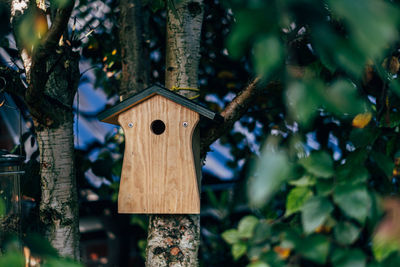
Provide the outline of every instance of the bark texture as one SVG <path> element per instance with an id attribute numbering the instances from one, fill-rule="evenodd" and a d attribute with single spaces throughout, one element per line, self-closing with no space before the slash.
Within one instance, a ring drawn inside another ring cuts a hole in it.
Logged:
<path id="1" fill-rule="evenodd" d="M 44 224 L 46 231 L 46 236 L 50 241 L 53 247 L 58 251 L 60 255 L 72 257 L 76 259 L 79 257 L 78 220 L 77 194 L 76 189 L 74 161 L 73 157 L 74 153 L 73 134 L 73 118 L 71 114 L 67 120 L 63 124 L 56 128 L 44 128 L 37 131 L 37 135 L 40 152 L 41 180 L 42 196 L 40 207 L 40 220 Z"/>
<path id="2" fill-rule="evenodd" d="M 7 90 L 23 96 L 34 122 L 39 145 L 41 184 L 42 193 L 40 207 L 40 220 L 44 227 L 44 234 L 62 257 L 63 256 L 79 259 L 78 209 L 74 162 L 73 129 L 73 123 L 72 104 L 78 85 L 80 77 L 79 68 L 79 55 L 73 51 L 72 47 L 60 41 L 62 34 L 64 42 L 68 37 L 67 32 L 67 26 L 75 1 L 64 1 L 62 6 L 56 1 L 51 2 L 52 18 L 51 24 L 41 28 L 41 32 L 37 32 L 36 23 L 40 18 L 47 22 L 44 0 L 11 0 L 11 21 L 20 54 L 24 64 L 26 80 L 28 85 L 26 89 L 17 82 L 15 87 L 5 85 Z M 20 75 L 2 68 L 0 74 L 15 78 Z M 25 38 L 26 26 L 31 33 L 31 39 Z"/>
<path id="3" fill-rule="evenodd" d="M 121 100 L 125 99 L 149 86 L 150 67 L 148 27 L 149 19 L 149 10 L 143 7 L 142 0 L 121 0 L 119 6 L 121 11 L 120 18 L 120 30 L 119 34 L 122 63 L 122 78 L 119 90 L 119 93 Z"/>
<path id="4" fill-rule="evenodd" d="M 200 44 L 201 30 L 203 19 L 203 0 L 197 0 L 193 1 L 183 0 L 181 1 L 171 1 L 175 5 L 168 5 L 167 16 L 167 33 L 166 56 L 166 62 L 165 85 L 167 88 L 180 87 L 184 88 L 189 87 L 197 88 L 198 84 L 198 70 L 200 55 Z M 183 90 L 178 92 L 187 97 L 191 97 L 198 94 L 196 92 Z"/>
<path id="5" fill-rule="evenodd" d="M 200 56 L 200 39 L 203 16 L 203 0 L 183 0 L 181 1 L 171 1 L 174 5 L 168 5 L 167 12 L 167 34 L 166 67 L 165 84 L 167 88 L 197 88 L 198 76 L 198 68 Z M 151 215 L 148 232 L 148 240 L 146 254 L 146 266 L 152 267 L 159 266 L 198 266 L 198 261 L 197 256 L 200 243 L 200 215 Z M 198 92 L 189 90 L 180 90 L 177 92 L 186 97 L 192 97 L 198 94 Z M 194 148 L 199 147 L 199 138 L 194 138 Z"/>
<path id="6" fill-rule="evenodd" d="M 196 215 L 151 215 L 149 221 L 146 262 L 146 266 L 159 267 L 169 266 L 173 267 L 188 266 L 198 266 L 197 254 L 200 241 L 199 238 L 200 228 L 200 216 Z"/>

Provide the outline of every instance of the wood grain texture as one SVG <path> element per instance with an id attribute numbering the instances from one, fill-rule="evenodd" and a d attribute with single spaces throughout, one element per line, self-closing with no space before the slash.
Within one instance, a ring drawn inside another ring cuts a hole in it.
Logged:
<path id="1" fill-rule="evenodd" d="M 125 151 L 121 179 L 118 201 L 118 213 L 165 214 L 200 214 L 200 200 L 192 146 L 193 134 L 199 120 L 199 114 L 160 95 L 155 95 L 146 101 L 120 114 L 117 120 L 125 132 Z M 154 120 L 162 120 L 166 126 L 165 132 L 159 135 L 153 133 L 150 126 Z M 182 126 L 187 121 L 187 127 Z M 130 122 L 133 126 L 129 127 Z"/>

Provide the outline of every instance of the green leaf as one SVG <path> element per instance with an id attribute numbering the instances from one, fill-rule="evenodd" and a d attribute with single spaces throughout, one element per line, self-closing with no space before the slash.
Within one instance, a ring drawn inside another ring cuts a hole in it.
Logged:
<path id="1" fill-rule="evenodd" d="M 319 89 L 323 84 L 319 82 L 315 82 L 313 79 L 314 82 L 304 83 L 296 82 L 289 84 L 287 92 L 286 102 L 291 115 L 292 116 L 303 125 L 307 126 L 312 122 L 320 105 L 322 101 L 322 96 L 318 93 Z"/>
<path id="2" fill-rule="evenodd" d="M 288 179 L 291 171 L 291 165 L 288 160 L 286 153 L 282 151 L 274 151 L 267 147 L 262 153 L 251 176 L 250 176 L 248 188 L 248 195 L 250 204 L 259 207 L 263 207 L 266 203 L 279 188 L 283 183 L 284 181 Z"/>
<path id="3" fill-rule="evenodd" d="M 337 180 L 338 183 L 346 183 L 359 184 L 364 183 L 368 180 L 369 176 L 369 172 L 368 171 L 364 166 L 360 165 L 352 164 L 348 162 L 346 162 L 346 163 L 339 171 L 338 169 L 337 175 L 338 179 Z"/>
<path id="4" fill-rule="evenodd" d="M 392 267 L 396 267 L 400 266 L 400 254 L 398 253 L 391 253 L 390 256 L 385 259 L 382 263 L 378 265 L 379 267 L 384 266 Z"/>
<path id="5" fill-rule="evenodd" d="M 347 114 L 354 115 L 364 112 L 364 103 L 358 95 L 357 88 L 353 84 L 346 80 L 337 80 L 328 88 L 323 91 L 322 93 L 324 97 L 324 104 L 327 110 L 336 114 L 339 116 L 343 116 L 343 114 Z"/>
<path id="6" fill-rule="evenodd" d="M 331 177 L 334 173 L 333 165 L 333 161 L 331 157 L 327 152 L 323 151 L 315 151 L 317 152 L 312 152 L 309 157 L 303 158 L 299 160 L 299 162 L 306 170 L 312 174 L 316 175 L 318 177 L 327 178 Z"/>
<path id="7" fill-rule="evenodd" d="M 260 246 L 254 245 L 248 245 L 247 255 L 246 253 L 246 255 L 250 262 L 260 259 L 261 255 L 263 255 L 265 252 L 265 246 L 261 245 Z"/>
<path id="8" fill-rule="evenodd" d="M 272 16 L 266 15 L 266 11 L 270 11 L 263 9 L 249 9 L 241 8 L 235 12 L 236 23 L 233 28 L 227 39 L 227 47 L 229 51 L 230 56 L 238 60 L 242 56 L 243 56 L 247 49 L 251 47 L 251 41 L 261 32 L 265 33 L 271 23 L 275 23 Z"/>
<path id="9" fill-rule="evenodd" d="M 46 261 L 43 265 L 43 267 L 62 267 L 82 267 L 84 266 L 80 264 L 71 260 L 62 258 L 49 258 L 51 259 L 46 259 Z"/>
<path id="10" fill-rule="evenodd" d="M 312 186 L 316 184 L 316 180 L 315 176 L 309 175 L 305 175 L 300 178 L 301 179 L 293 180 L 292 180 L 287 183 L 293 186 Z"/>
<path id="11" fill-rule="evenodd" d="M 238 243 L 240 239 L 238 230 L 234 229 L 230 229 L 222 233 L 222 237 L 227 243 L 232 245 L 233 244 Z"/>
<path id="12" fill-rule="evenodd" d="M 367 190 L 365 185 L 343 184 L 345 185 L 340 185 L 335 188 L 333 196 L 334 201 L 344 213 L 348 216 L 357 220 L 361 223 L 365 223 L 364 222 L 369 212 L 371 205 L 371 201 Z"/>
<path id="13" fill-rule="evenodd" d="M 270 265 L 264 262 L 258 261 L 257 262 L 253 262 L 247 265 L 246 267 L 270 267 Z"/>
<path id="14" fill-rule="evenodd" d="M 331 179 L 327 180 L 319 180 L 316 186 L 317 195 L 322 196 L 327 196 L 331 194 L 333 190 L 334 186 L 334 181 Z"/>
<path id="15" fill-rule="evenodd" d="M 16 252 L 12 251 L 13 252 L 8 252 L 4 254 L 1 255 L 0 260 L 0 266 L 4 266 L 5 267 L 9 266 L 21 267 L 25 266 L 25 260 L 23 254 L 21 253 Z"/>
<path id="16" fill-rule="evenodd" d="M 315 262 L 320 264 L 324 264 L 326 261 L 328 255 L 330 244 L 327 238 L 321 235 L 313 235 L 308 237 L 302 242 L 300 246 L 296 248 L 303 257 L 307 259 Z"/>
<path id="17" fill-rule="evenodd" d="M 379 135 L 380 131 L 375 128 L 366 128 L 360 129 L 356 128 L 351 131 L 350 136 L 350 140 L 356 148 L 357 147 L 364 147 L 373 144 Z"/>
<path id="18" fill-rule="evenodd" d="M 393 160 L 389 157 L 382 153 L 374 151 L 371 155 L 374 160 L 377 164 L 378 166 L 384 173 L 388 178 L 391 178 L 392 176 L 394 165 Z"/>
<path id="19" fill-rule="evenodd" d="M 251 238 L 253 235 L 254 230 L 259 221 L 255 216 L 245 216 L 245 217 L 241 219 L 238 225 L 238 233 L 241 239 L 242 238 Z"/>
<path id="20" fill-rule="evenodd" d="M 238 243 L 233 244 L 232 249 L 231 251 L 233 256 L 234 260 L 237 260 L 245 254 L 247 250 L 247 246 L 243 243 L 240 242 Z"/>
<path id="21" fill-rule="evenodd" d="M 396 26 L 399 19 L 399 12 L 397 8 L 383 1 L 367 0 L 354 0 L 350 1 L 344 0 L 330 0 L 328 2 L 334 14 L 342 18 L 344 22 L 348 25 L 349 31 L 349 38 L 359 49 L 363 53 L 371 58 L 378 58 L 388 44 L 396 39 Z M 363 6 L 362 10 L 358 9 L 359 6 Z"/>
<path id="22" fill-rule="evenodd" d="M 44 256 L 49 256 L 54 257 L 58 256 L 58 253 L 55 248 L 53 248 L 49 241 L 42 236 L 36 233 L 35 233 L 28 235 L 25 239 L 25 243 L 30 249 L 32 254 L 34 254 Z"/>
<path id="23" fill-rule="evenodd" d="M 297 187 L 292 189 L 289 193 L 287 197 L 286 205 L 286 209 L 285 216 L 288 216 L 298 211 L 300 211 L 303 205 L 313 194 L 311 190 L 307 187 Z"/>
<path id="24" fill-rule="evenodd" d="M 254 233 L 252 238 L 251 241 L 254 244 L 258 244 L 263 242 L 268 239 L 271 235 L 271 226 L 265 221 L 260 221 L 256 226 L 254 229 Z"/>
<path id="25" fill-rule="evenodd" d="M 342 245 L 349 245 L 353 243 L 358 237 L 361 231 L 361 229 L 349 222 L 340 222 L 335 226 L 334 231 L 334 236 L 337 242 Z"/>
<path id="26" fill-rule="evenodd" d="M 325 47 L 317 41 L 316 43 L 315 41 L 315 49 L 317 53 L 322 64 L 332 73 L 334 73 L 335 72 L 337 68 L 337 64 L 335 62 L 334 55 Z M 334 36 L 330 35 L 327 35 L 328 38 L 332 38 Z"/>
<path id="27" fill-rule="evenodd" d="M 269 35 L 262 38 L 256 41 L 254 45 L 253 60 L 255 63 L 255 68 L 257 72 L 261 75 L 267 75 L 272 71 L 281 63 L 283 56 L 283 52 L 282 45 L 277 37 L 273 35 Z"/>
<path id="28" fill-rule="evenodd" d="M 323 224 L 333 210 L 333 206 L 330 201 L 326 198 L 322 197 L 313 197 L 309 199 L 305 203 L 302 208 L 302 224 L 305 232 L 310 233 L 314 231 L 318 227 Z"/>
<path id="29" fill-rule="evenodd" d="M 366 265 L 366 257 L 364 253 L 360 250 L 359 249 L 345 250 L 337 250 L 339 249 L 335 250 L 333 254 L 332 259 L 333 266 L 338 267 L 365 267 Z"/>
<path id="30" fill-rule="evenodd" d="M 372 247 L 372 251 L 375 258 L 378 262 L 381 262 L 387 258 L 393 253 L 399 251 L 400 251 L 400 246 L 397 240 L 386 240 L 379 238 L 375 237 L 374 239 L 373 237 Z"/>
<path id="31" fill-rule="evenodd" d="M 286 230 L 282 236 L 283 238 L 281 245 L 282 247 L 289 248 L 292 250 L 296 247 L 299 246 L 302 242 L 301 237 L 299 231 L 296 230 L 298 229 L 288 228 L 290 229 L 286 229 Z"/>

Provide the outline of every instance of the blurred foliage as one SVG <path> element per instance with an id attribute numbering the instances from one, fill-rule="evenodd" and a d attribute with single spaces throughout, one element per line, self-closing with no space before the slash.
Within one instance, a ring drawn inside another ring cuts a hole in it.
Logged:
<path id="1" fill-rule="evenodd" d="M 227 164 L 236 176 L 228 183 L 206 173 L 203 180 L 200 261 L 201 266 L 248 266 L 252 267 L 285 266 L 400 266 L 399 194 L 400 162 L 400 132 L 399 34 L 398 30 L 400 25 L 399 0 L 224 0 L 205 0 L 205 12 L 201 43 L 201 60 L 199 70 L 199 83 L 202 103 L 219 112 L 247 83 L 251 76 L 261 75 L 275 86 L 267 86 L 232 130 L 220 138 L 219 143 L 229 149 L 231 156 Z M 71 25 L 75 25 L 73 45 L 80 49 L 83 61 L 95 77 L 93 81 L 87 75 L 82 75 L 81 84 L 92 81 L 95 87 L 103 90 L 110 98 L 115 96 L 121 76 L 121 58 L 118 43 L 118 2 L 80 0 Z M 122 131 L 116 131 L 102 144 L 95 142 L 76 152 L 78 184 L 81 191 L 91 189 L 103 200 L 117 202 L 124 144 Z M 153 11 L 149 23 L 149 40 L 151 71 L 151 82 L 163 83 L 164 78 L 166 5 L 171 5 L 174 1 L 146 0 L 143 5 Z M 137 256 L 144 257 L 147 218 L 135 215 L 129 218 L 127 228 L 134 227 Z M 37 173 L 26 177 L 25 192 L 37 199 Z M 85 175 L 89 171 L 106 181 L 98 188 L 89 182 Z M 6 38 L 0 44 L 11 55 L 17 54 Z M 38 36 L 29 31 L 26 36 L 28 43 L 37 41 Z M 81 200 L 81 213 L 88 214 L 87 202 Z M 94 120 L 94 114 L 80 113 L 88 120 Z M 29 170 L 38 169 L 36 163 L 29 163 Z M 18 260 L 18 255 L 10 253 L 9 260 Z M 0 33 L 1 39 L 6 33 L 5 26 Z M 33 23 L 21 30 L 32 29 Z M 209 126 L 203 122 L 203 129 Z"/>
<path id="2" fill-rule="evenodd" d="M 318 1 L 314 0 L 252 1 L 231 0 L 224 2 L 226 7 L 231 9 L 236 19 L 227 41 L 228 50 L 234 59 L 249 59 L 253 71 L 272 81 L 278 81 L 282 84 L 281 101 L 277 104 L 282 121 L 275 131 L 265 131 L 265 144 L 249 173 L 247 192 L 254 216 L 245 216 L 238 222 L 237 227 L 224 231 L 222 237 L 231 247 L 233 260 L 246 258 L 249 266 L 396 266 L 400 260 L 400 235 L 398 219 L 400 215 L 398 172 L 400 146 L 398 141 L 399 125 L 399 93 L 398 89 L 400 7 L 398 1 L 367 0 L 363 1 Z M 249 235 L 240 235 L 240 226 L 248 222 L 250 217 L 255 226 L 251 226 Z M 276 210 L 276 216 L 271 218 L 268 214 L 271 209 Z M 277 207 L 274 199 L 279 197 L 283 203 Z M 263 232 L 257 231 L 258 227 L 265 227 Z M 383 217 L 383 210 L 388 214 Z"/>
<path id="3" fill-rule="evenodd" d="M 6 243 L 1 245 L 3 249 L 0 255 L 0 266 L 5 267 L 11 266 L 15 267 L 32 266 L 55 267 L 63 266 L 68 267 L 81 267 L 84 266 L 75 261 L 65 258 L 59 256 L 56 251 L 44 237 L 35 233 L 30 233 L 23 238 L 22 241 L 18 240 L 15 236 L 9 239 Z"/>

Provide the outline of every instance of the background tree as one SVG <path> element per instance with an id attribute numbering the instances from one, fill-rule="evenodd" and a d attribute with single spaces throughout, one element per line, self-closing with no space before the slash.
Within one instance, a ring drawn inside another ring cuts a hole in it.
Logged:
<path id="1" fill-rule="evenodd" d="M 15 69 L 7 67 L 1 67 L 1 76 L 7 80 L 6 91 L 19 96 L 25 101 L 34 122 L 40 153 L 41 194 L 40 207 L 40 220 L 46 237 L 61 255 L 77 259 L 79 255 L 78 210 L 74 163 L 73 122 L 72 105 L 80 77 L 78 64 L 80 55 L 73 51 L 72 42 L 73 34 L 68 32 L 68 24 L 72 10 L 74 6 L 74 1 L 51 1 L 49 8 L 44 1 L 11 1 L 7 2 L 11 16 L 11 23 L 20 59 L 23 64 L 23 69 Z M 52 23 L 48 26 L 48 16 Z M 22 82 L 21 76 L 26 83 Z"/>

